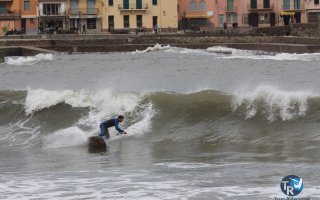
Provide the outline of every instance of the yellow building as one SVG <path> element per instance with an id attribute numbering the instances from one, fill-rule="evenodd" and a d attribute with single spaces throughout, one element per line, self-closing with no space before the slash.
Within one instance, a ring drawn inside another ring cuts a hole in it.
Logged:
<path id="1" fill-rule="evenodd" d="M 82 33 L 86 33 L 101 32 L 102 30 L 102 16 L 104 16 L 104 0 L 67 0 L 68 25 L 70 30 L 77 30 Z"/>
<path id="2" fill-rule="evenodd" d="M 139 27 L 145 27 L 149 30 L 151 30 L 153 26 L 158 25 L 160 31 L 173 31 L 177 30 L 178 26 L 178 5 L 177 0 L 106 0 L 105 11 L 105 20 L 103 20 L 103 29 L 106 30 L 111 31 L 114 29 L 129 29 L 133 30 Z"/>

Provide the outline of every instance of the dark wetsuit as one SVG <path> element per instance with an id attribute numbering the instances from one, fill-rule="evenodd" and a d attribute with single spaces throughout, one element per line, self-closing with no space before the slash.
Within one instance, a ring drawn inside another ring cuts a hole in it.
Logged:
<path id="1" fill-rule="evenodd" d="M 113 118 L 115 119 L 110 119 L 100 124 L 100 132 L 99 136 L 106 136 L 107 139 L 111 138 L 110 137 L 109 133 L 108 128 L 115 126 L 115 129 L 121 133 L 125 132 L 123 130 L 119 128 L 119 123 L 118 118 Z"/>

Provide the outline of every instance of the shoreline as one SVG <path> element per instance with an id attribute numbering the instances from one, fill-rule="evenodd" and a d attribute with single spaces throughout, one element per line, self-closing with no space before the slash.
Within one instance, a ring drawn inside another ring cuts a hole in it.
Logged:
<path id="1" fill-rule="evenodd" d="M 182 34 L 161 34 L 157 35 L 48 35 L 36 36 L 32 39 L 28 38 L 21 38 L 21 36 L 0 39 L 0 63 L 7 56 L 30 56 L 42 53 L 89 53 L 127 52 L 139 50 L 144 50 L 157 44 L 184 48 L 197 49 L 206 49 L 210 47 L 219 46 L 245 50 L 261 51 L 273 54 L 280 53 L 296 53 L 300 54 L 307 53 L 320 53 L 320 39 L 315 37 L 285 36 L 240 36 L 220 37 L 205 35 L 194 36 Z"/>

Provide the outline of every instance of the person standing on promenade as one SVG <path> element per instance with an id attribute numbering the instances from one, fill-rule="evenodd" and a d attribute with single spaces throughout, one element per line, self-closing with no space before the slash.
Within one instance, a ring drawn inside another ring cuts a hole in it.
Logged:
<path id="1" fill-rule="evenodd" d="M 82 34 L 86 34 L 86 27 L 84 23 L 83 28 Z"/>
<path id="2" fill-rule="evenodd" d="M 159 33 L 158 32 L 158 27 L 157 23 L 154 27 L 155 34 Z"/>
<path id="3" fill-rule="evenodd" d="M 223 25 L 224 29 L 224 32 L 227 33 L 227 22 L 225 21 Z"/>

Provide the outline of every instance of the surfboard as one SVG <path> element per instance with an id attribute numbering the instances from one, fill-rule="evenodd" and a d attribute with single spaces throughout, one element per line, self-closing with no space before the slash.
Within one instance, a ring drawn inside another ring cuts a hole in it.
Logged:
<path id="1" fill-rule="evenodd" d="M 89 151 L 90 153 L 94 153 L 105 152 L 107 148 L 105 141 L 100 137 L 98 136 L 92 136 L 88 138 L 89 144 Z"/>

